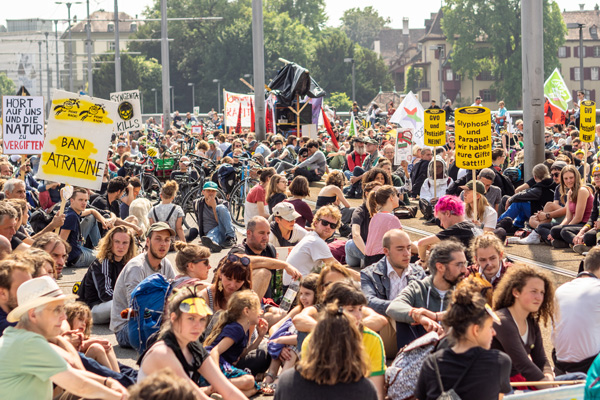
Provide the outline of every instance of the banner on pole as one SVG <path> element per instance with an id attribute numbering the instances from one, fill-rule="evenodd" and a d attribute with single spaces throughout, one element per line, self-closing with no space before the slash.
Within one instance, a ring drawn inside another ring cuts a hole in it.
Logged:
<path id="1" fill-rule="evenodd" d="M 446 145 L 446 138 L 445 111 L 441 109 L 429 109 L 424 111 L 424 142 L 425 146 L 438 147 Z"/>
<path id="2" fill-rule="evenodd" d="M 395 138 L 396 149 L 395 153 L 394 164 L 398 165 L 403 161 L 411 162 L 413 157 L 412 152 L 412 131 L 409 127 L 404 129 L 392 130 L 388 132 L 391 136 Z"/>
<path id="3" fill-rule="evenodd" d="M 490 110 L 484 107 L 465 107 L 455 110 L 455 116 L 456 166 L 459 168 L 472 170 L 485 168 L 492 165 L 491 114 Z"/>
<path id="4" fill-rule="evenodd" d="M 424 125 L 423 121 L 424 117 L 424 111 L 423 107 L 412 91 L 407 94 L 390 119 L 390 122 L 398 124 L 402 128 L 408 128 L 412 129 L 412 142 L 420 147 L 424 147 Z"/>
<path id="5" fill-rule="evenodd" d="M 596 115 L 596 103 L 593 101 L 587 100 L 580 103 L 580 135 L 581 141 L 589 143 L 594 141 L 595 137 Z"/>
<path id="6" fill-rule="evenodd" d="M 564 112 L 568 109 L 568 102 L 572 100 L 571 94 L 558 68 L 556 68 L 548 78 L 544 84 L 544 94 L 553 106 Z"/>
<path id="7" fill-rule="evenodd" d="M 143 123 L 142 118 L 140 102 L 140 94 L 139 90 L 133 90 L 129 91 L 115 92 L 110 94 L 110 100 L 119 104 L 117 107 L 118 114 L 115 122 L 114 133 L 123 133 L 129 131 L 141 129 Z"/>
<path id="8" fill-rule="evenodd" d="M 251 127 L 251 102 L 254 95 L 247 95 L 224 91 L 225 107 L 225 122 L 228 127 L 235 127 L 238 122 L 238 116 L 241 111 L 241 127 Z"/>
<path id="9" fill-rule="evenodd" d="M 48 119 L 47 133 L 42 152 L 38 177 L 51 181 L 79 186 L 94 190 L 100 190 L 105 167 L 113 128 L 119 116 L 117 103 L 107 100 L 80 95 L 60 90 L 55 90 L 52 102 L 51 112 Z"/>
<path id="10" fill-rule="evenodd" d="M 3 112 L 3 153 L 24 155 L 29 154 L 41 154 L 44 143 L 44 109 L 42 96 L 3 96 L 2 108 Z"/>

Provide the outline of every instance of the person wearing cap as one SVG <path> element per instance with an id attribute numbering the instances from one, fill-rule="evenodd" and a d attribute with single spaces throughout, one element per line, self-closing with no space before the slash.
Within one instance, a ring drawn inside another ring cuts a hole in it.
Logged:
<path id="1" fill-rule="evenodd" d="M 22 399 L 51 399 L 53 393 L 52 382 L 72 395 L 85 398 L 106 399 L 127 399 L 127 390 L 114 379 L 102 377 L 92 373 L 71 367 L 63 357 L 63 352 L 48 342 L 61 334 L 61 325 L 66 318 L 64 306 L 65 301 L 75 298 L 75 295 L 65 295 L 52 278 L 45 276 L 25 281 L 17 290 L 18 306 L 8 314 L 7 319 L 10 323 L 18 322 L 15 327 L 8 327 L 0 339 L 0 359 L 11 361 L 0 364 L 0 396 L 3 400 Z"/>
<path id="2" fill-rule="evenodd" d="M 199 234 L 201 238 L 202 244 L 210 249 L 212 253 L 218 253 L 224 248 L 228 248 L 234 246 L 236 242 L 235 232 L 233 227 L 231 215 L 228 209 L 226 201 L 217 197 L 219 188 L 215 182 L 208 181 L 203 185 L 202 196 L 196 201 L 195 210 Z"/>
<path id="3" fill-rule="evenodd" d="M 199 175 L 196 169 L 190 167 L 191 162 L 189 157 L 184 155 L 180 158 L 179 163 L 179 169 L 171 172 L 170 179 L 175 181 L 175 177 L 180 176 L 186 176 L 190 182 L 194 182 L 199 179 Z"/>
<path id="4" fill-rule="evenodd" d="M 275 149 L 265 158 L 265 162 L 269 164 L 270 167 L 276 167 L 279 162 L 283 161 L 292 164 L 294 163 L 294 156 L 290 152 L 288 148 L 283 146 L 283 140 L 280 136 L 276 136 L 273 142 Z"/>
<path id="5" fill-rule="evenodd" d="M 483 182 L 470 180 L 466 185 L 460 187 L 463 189 L 465 206 L 465 219 L 473 222 L 485 232 L 495 232 L 497 221 L 497 213 L 489 204 L 485 196 L 485 187 Z M 477 209 L 477 216 L 474 218 L 473 211 L 473 198 L 474 194 L 476 195 Z"/>
<path id="6" fill-rule="evenodd" d="M 127 324 L 127 320 L 121 317 L 121 312 L 130 306 L 129 302 L 133 291 L 140 282 L 152 274 L 159 273 L 168 279 L 175 279 L 175 273 L 170 261 L 166 259 L 170 246 L 172 237 L 175 236 L 175 231 L 168 226 L 165 222 L 156 222 L 149 227 L 147 234 L 147 250 L 132 259 L 127 263 L 118 277 L 113 292 L 113 300 L 111 311 L 110 329 L 115 335 L 120 346 L 123 347 L 131 347 L 128 334 Z"/>
<path id="7" fill-rule="evenodd" d="M 253 155 L 260 154 L 262 154 L 264 158 L 265 157 L 269 156 L 271 152 L 271 151 L 267 146 L 262 143 L 261 143 L 256 140 L 251 140 L 247 147 L 248 152 Z"/>
<path id="8" fill-rule="evenodd" d="M 209 150 L 206 153 L 206 157 L 216 162 L 220 161 L 223 156 L 223 153 L 219 146 L 219 144 L 216 140 L 212 139 L 208 141 L 209 146 Z"/>
<path id="9" fill-rule="evenodd" d="M 302 227 L 295 223 L 296 219 L 302 216 L 297 212 L 292 204 L 284 201 L 278 204 L 273 208 L 272 219 L 270 226 L 270 230 L 269 243 L 276 247 L 282 247 L 293 246 L 299 242 L 308 232 Z"/>
<path id="10" fill-rule="evenodd" d="M 378 160 L 382 157 L 378 150 L 378 143 L 375 139 L 366 137 L 362 140 L 367 144 L 365 145 L 366 151 L 366 156 L 361 166 L 355 166 L 352 173 L 350 180 L 351 185 L 346 187 L 344 190 L 345 194 L 348 198 L 362 198 L 362 178 L 364 173 L 377 166 Z"/>
<path id="11" fill-rule="evenodd" d="M 206 392 L 200 389 L 200 385 L 209 382 L 212 392 L 219 393 L 224 399 L 246 399 L 242 392 L 233 385 L 223 374 L 208 352 L 198 341 L 207 326 L 207 317 L 214 314 L 203 298 L 197 297 L 192 287 L 188 286 L 175 292 L 174 297 L 170 299 L 165 311 L 165 321 L 159 333 L 158 339 L 146 352 L 140 362 L 140 369 L 138 373 L 138 382 L 142 382 L 149 376 L 166 368 L 170 370 L 176 375 L 188 382 L 189 386 L 200 399 L 208 399 Z"/>
<path id="12" fill-rule="evenodd" d="M 473 107 L 478 106 L 482 106 L 482 98 L 481 96 L 478 96 L 475 98 L 475 102 L 470 106 Z"/>

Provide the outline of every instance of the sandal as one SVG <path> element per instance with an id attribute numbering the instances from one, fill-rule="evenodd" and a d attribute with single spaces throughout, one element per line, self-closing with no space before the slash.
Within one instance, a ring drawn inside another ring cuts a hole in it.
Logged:
<path id="1" fill-rule="evenodd" d="M 272 373 L 268 371 L 264 373 L 264 377 L 262 383 L 267 384 L 273 384 L 277 378 L 277 376 Z M 265 382 L 265 381 L 267 377 L 270 378 L 271 378 L 271 382 Z"/>
<path id="2" fill-rule="evenodd" d="M 276 389 L 276 384 L 271 383 L 271 384 L 263 382 L 260 386 L 259 393 L 260 393 L 265 396 L 274 396 Z"/>

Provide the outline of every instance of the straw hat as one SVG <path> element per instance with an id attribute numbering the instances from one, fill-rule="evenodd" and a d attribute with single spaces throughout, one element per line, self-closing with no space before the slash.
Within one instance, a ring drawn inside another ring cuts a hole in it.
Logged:
<path id="1" fill-rule="evenodd" d="M 54 301 L 61 300 L 68 300 L 77 298 L 77 295 L 65 295 L 54 280 L 46 275 L 42 277 L 35 278 L 25 282 L 17 289 L 17 293 L 18 307 L 11 311 L 7 317 L 8 322 L 18 322 L 25 313 L 30 310 Z"/>

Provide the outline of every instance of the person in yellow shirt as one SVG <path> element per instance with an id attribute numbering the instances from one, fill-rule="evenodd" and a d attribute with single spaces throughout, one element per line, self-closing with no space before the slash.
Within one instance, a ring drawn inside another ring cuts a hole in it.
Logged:
<path id="1" fill-rule="evenodd" d="M 341 308 L 346 312 L 352 315 L 355 319 L 360 332 L 362 332 L 362 342 L 368 359 L 369 369 L 369 378 L 375 386 L 377 390 L 379 400 L 383 400 L 385 396 L 384 382 L 385 368 L 385 352 L 382 339 L 376 332 L 362 325 L 362 308 L 367 305 L 367 300 L 363 293 L 351 283 L 346 281 L 334 282 L 328 289 L 324 301 L 321 308 L 336 301 Z M 302 344 L 301 353 L 301 357 L 305 357 L 308 353 L 312 334 L 311 332 L 306 338 Z"/>

